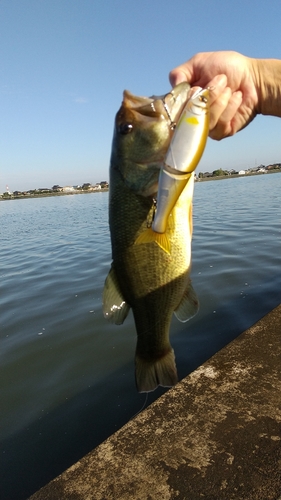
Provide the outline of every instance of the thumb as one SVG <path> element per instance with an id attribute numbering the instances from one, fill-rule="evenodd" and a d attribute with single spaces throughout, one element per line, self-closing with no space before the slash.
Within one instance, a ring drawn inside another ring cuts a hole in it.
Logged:
<path id="1" fill-rule="evenodd" d="M 186 82 L 186 81 L 191 84 L 192 84 L 193 76 L 193 71 L 192 66 L 189 61 L 182 65 L 177 67 L 172 70 L 169 74 L 169 79 L 172 86 L 173 87 L 179 84 L 179 83 Z"/>

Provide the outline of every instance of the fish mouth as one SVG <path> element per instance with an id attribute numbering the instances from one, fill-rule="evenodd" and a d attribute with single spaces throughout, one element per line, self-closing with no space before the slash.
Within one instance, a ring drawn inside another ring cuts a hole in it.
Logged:
<path id="1" fill-rule="evenodd" d="M 180 116 L 184 106 L 188 100 L 191 86 L 186 82 L 182 82 L 167 93 L 163 95 L 157 96 L 154 95 L 147 98 L 143 98 L 137 97 L 125 90 L 127 100 L 129 100 L 131 108 L 140 115 L 151 118 L 161 118 L 167 120 L 171 129 L 175 128 L 177 121 Z"/>
<path id="2" fill-rule="evenodd" d="M 161 109 L 170 123 L 170 128 L 174 129 L 177 121 L 189 97 L 190 91 L 190 85 L 186 82 L 182 82 L 173 89 L 167 93 L 161 96 L 151 96 L 152 102 L 150 106 L 155 108 L 159 113 Z"/>

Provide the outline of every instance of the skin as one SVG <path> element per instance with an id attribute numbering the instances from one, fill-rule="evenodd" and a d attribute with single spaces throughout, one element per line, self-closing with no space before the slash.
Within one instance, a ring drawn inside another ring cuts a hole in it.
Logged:
<path id="1" fill-rule="evenodd" d="M 172 70 L 169 76 L 172 87 L 185 80 L 193 86 L 211 87 L 210 96 L 210 123 L 209 136 L 215 140 L 219 140 L 233 135 L 245 127 L 259 114 L 281 117 L 281 60 L 273 59 L 257 59 L 248 57 L 233 51 L 221 51 L 217 52 L 210 52 L 198 53 L 186 62 Z"/>

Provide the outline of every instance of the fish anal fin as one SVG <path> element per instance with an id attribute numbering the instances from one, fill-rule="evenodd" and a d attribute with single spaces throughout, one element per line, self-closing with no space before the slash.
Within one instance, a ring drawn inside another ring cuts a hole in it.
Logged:
<path id="1" fill-rule="evenodd" d="M 174 313 L 178 320 L 182 322 L 186 322 L 187 321 L 196 315 L 199 309 L 199 302 L 195 291 L 190 281 L 185 291 L 181 301 Z"/>
<path id="2" fill-rule="evenodd" d="M 103 313 L 105 318 L 112 323 L 117 325 L 121 325 L 127 317 L 130 307 L 124 299 L 119 287 L 117 277 L 113 266 L 111 268 L 108 275 L 105 281 L 103 293 Z"/>
<path id="3" fill-rule="evenodd" d="M 168 254 L 170 254 L 170 241 L 166 233 L 159 233 L 155 231 L 152 230 L 152 228 L 148 228 L 148 229 L 141 233 L 138 237 L 135 242 L 136 245 L 154 242 L 164 251 Z"/>
<path id="4" fill-rule="evenodd" d="M 150 392 L 155 390 L 158 386 L 171 387 L 175 385 L 178 381 L 177 371 L 175 361 L 174 351 L 171 349 L 169 352 L 159 359 L 155 361 L 150 361 L 140 358 L 136 352 L 135 365 L 135 371 L 137 390 L 140 392 Z"/>

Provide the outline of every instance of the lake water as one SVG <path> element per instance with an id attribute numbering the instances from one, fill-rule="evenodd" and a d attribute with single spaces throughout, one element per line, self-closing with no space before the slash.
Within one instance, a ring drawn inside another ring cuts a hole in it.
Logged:
<path id="1" fill-rule="evenodd" d="M 137 393 L 134 382 L 134 355 L 136 336 L 132 313 L 122 326 L 111 325 L 102 316 L 102 289 L 111 261 L 111 252 L 107 216 L 108 192 L 91 194 L 0 202 L 1 228 L 1 335 L 0 370 L 1 415 L 0 420 L 1 460 L 1 500 L 25 499 L 109 436 L 138 412 L 145 401 L 145 395 Z M 192 280 L 200 301 L 200 313 L 185 325 L 174 319 L 171 326 L 171 342 L 174 348 L 180 378 L 184 377 L 221 348 L 279 304 L 281 300 L 280 203 L 281 174 L 268 174 L 255 177 L 196 183 L 194 197 L 194 233 L 192 251 Z M 166 391 L 159 389 L 148 396 L 147 405 Z"/>

